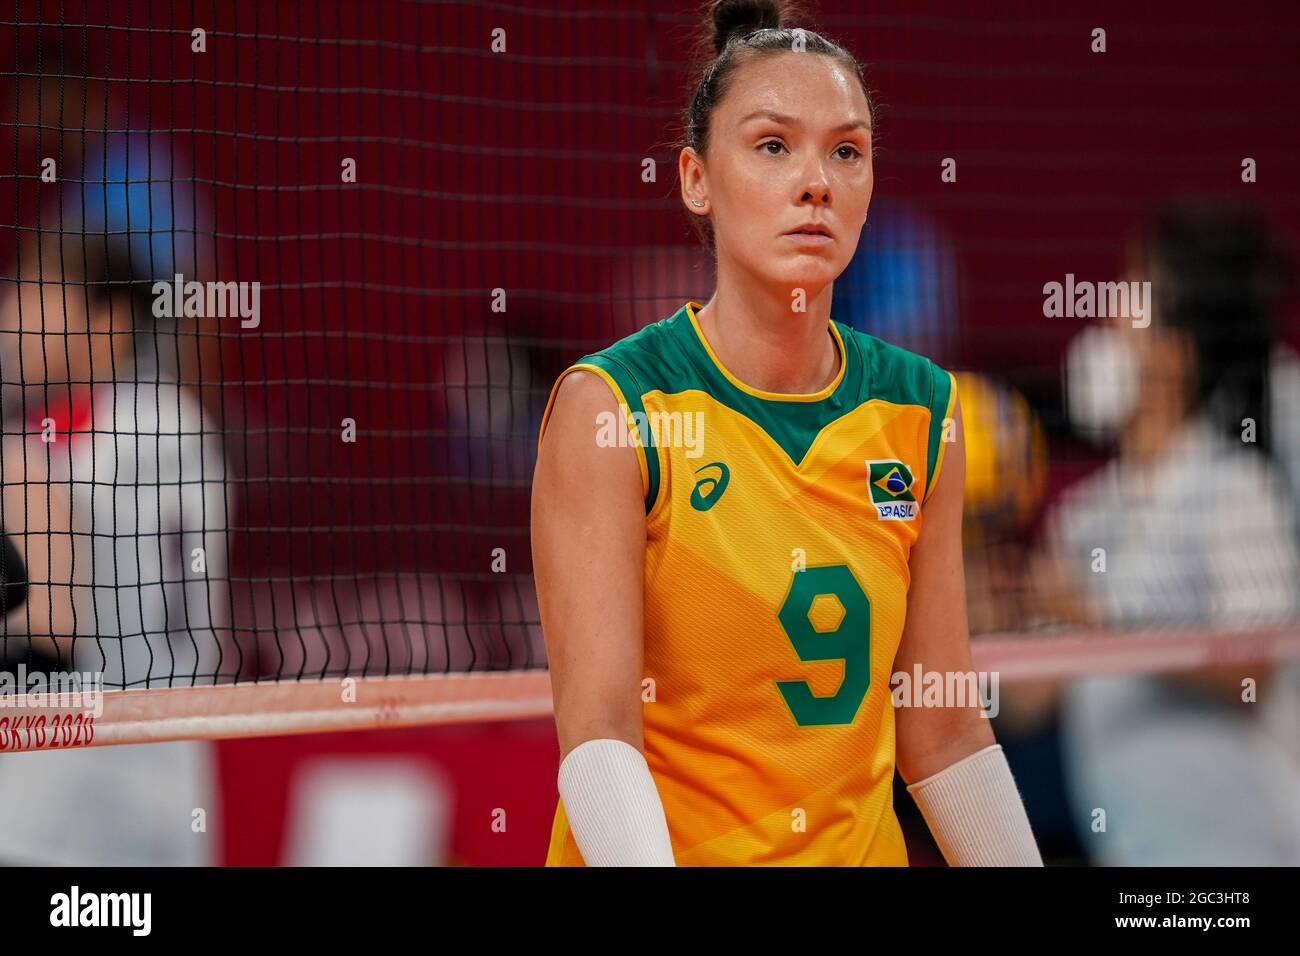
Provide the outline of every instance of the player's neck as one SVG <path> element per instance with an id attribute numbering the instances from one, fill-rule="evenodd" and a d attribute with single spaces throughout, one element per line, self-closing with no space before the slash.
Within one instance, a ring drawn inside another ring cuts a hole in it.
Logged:
<path id="1" fill-rule="evenodd" d="M 721 274 L 717 292 L 697 314 L 702 333 L 717 357 L 730 373 L 752 388 L 782 394 L 813 394 L 826 388 L 839 375 L 840 355 L 829 332 L 831 285 L 806 299 L 804 312 L 791 307 L 795 299 L 788 293 L 777 295 L 766 289 L 745 289 L 723 282 Z"/>

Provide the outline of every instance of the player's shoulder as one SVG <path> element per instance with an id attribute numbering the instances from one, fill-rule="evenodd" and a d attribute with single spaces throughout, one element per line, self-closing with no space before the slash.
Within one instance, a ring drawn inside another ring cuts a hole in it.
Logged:
<path id="1" fill-rule="evenodd" d="M 542 419 L 542 432 L 546 431 L 556 409 L 562 409 L 561 415 L 586 419 L 590 414 L 607 410 L 613 405 L 623 406 L 634 412 L 644 412 L 644 396 L 655 391 L 676 392 L 691 375 L 692 362 L 682 338 L 688 333 L 690 320 L 684 304 L 677 312 L 624 337 L 605 347 L 577 358 L 561 373 L 554 386 Z"/>
<path id="2" fill-rule="evenodd" d="M 595 352 L 582 356 L 573 364 L 580 368 L 598 369 L 616 381 L 622 390 L 640 396 L 652 391 L 674 392 L 680 389 L 694 365 L 688 350 L 690 329 L 690 320 L 684 305 L 672 315 L 644 327 Z"/>
<path id="3" fill-rule="evenodd" d="M 929 358 L 888 342 L 836 320 L 835 325 L 847 351 L 857 351 L 864 372 L 862 400 L 879 400 L 902 405 L 916 405 L 930 408 L 947 406 L 953 383 L 951 374 Z"/>

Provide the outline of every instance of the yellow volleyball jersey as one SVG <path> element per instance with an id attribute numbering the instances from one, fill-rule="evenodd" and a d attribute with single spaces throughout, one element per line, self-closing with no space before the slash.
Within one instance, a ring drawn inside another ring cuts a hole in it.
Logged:
<path id="1" fill-rule="evenodd" d="M 759 391 L 740 382 L 718 360 L 699 328 L 693 302 L 675 314 L 575 363 L 556 380 L 542 423 L 543 434 L 560 381 L 575 368 L 597 373 L 615 393 L 625 420 L 600 423 L 599 441 L 637 446 L 645 493 L 647 540 L 644 574 L 644 752 L 663 804 L 678 865 L 907 865 L 905 845 L 892 803 L 896 740 L 889 682 L 905 619 L 910 550 L 923 524 L 923 504 L 943 461 L 944 431 L 956 394 L 952 375 L 923 358 L 833 321 L 829 327 L 842 359 L 836 379 L 818 394 L 788 395 Z M 560 802 L 556 811 L 546 865 L 583 865 Z"/>

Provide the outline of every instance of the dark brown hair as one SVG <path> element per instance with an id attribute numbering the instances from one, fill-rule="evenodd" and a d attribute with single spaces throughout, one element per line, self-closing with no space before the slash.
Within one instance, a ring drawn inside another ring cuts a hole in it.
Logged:
<path id="1" fill-rule="evenodd" d="M 1282 298 L 1292 286 L 1295 268 L 1289 251 L 1273 236 L 1264 218 L 1253 208 L 1212 201 L 1201 201 L 1162 209 L 1147 225 L 1143 233 L 1146 270 L 1159 303 L 1158 322 L 1186 333 L 1196 353 L 1196 369 L 1191 393 L 1195 410 L 1207 415 L 1217 429 L 1235 443 L 1240 443 L 1243 418 L 1255 418 L 1259 429 L 1255 449 L 1270 452 L 1269 368 L 1274 335 L 1273 319 Z"/>
<path id="2" fill-rule="evenodd" d="M 847 49 L 815 32 L 788 24 L 805 15 L 794 4 L 768 0 L 714 0 L 707 7 L 707 30 L 700 42 L 701 59 L 707 60 L 683 117 L 684 136 L 678 147 L 691 147 L 703 156 L 707 150 L 713 112 L 726 93 L 737 69 L 754 58 L 798 49 L 831 57 L 857 78 L 866 97 L 870 115 L 874 121 L 875 109 L 862 64 Z M 709 217 L 689 215 L 692 225 L 710 248 L 714 245 Z"/>

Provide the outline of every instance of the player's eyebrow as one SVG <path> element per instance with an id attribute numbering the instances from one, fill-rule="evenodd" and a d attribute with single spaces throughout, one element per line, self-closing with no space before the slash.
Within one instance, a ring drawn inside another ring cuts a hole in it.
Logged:
<path id="1" fill-rule="evenodd" d="M 800 127 L 804 124 L 797 118 L 767 110 L 757 110 L 744 117 L 740 122 L 742 125 L 756 119 L 765 119 L 777 124 Z M 853 119 L 837 126 L 830 131 L 836 133 L 845 132 L 856 129 L 863 129 L 870 132 L 872 128 L 870 123 L 861 119 Z"/>

